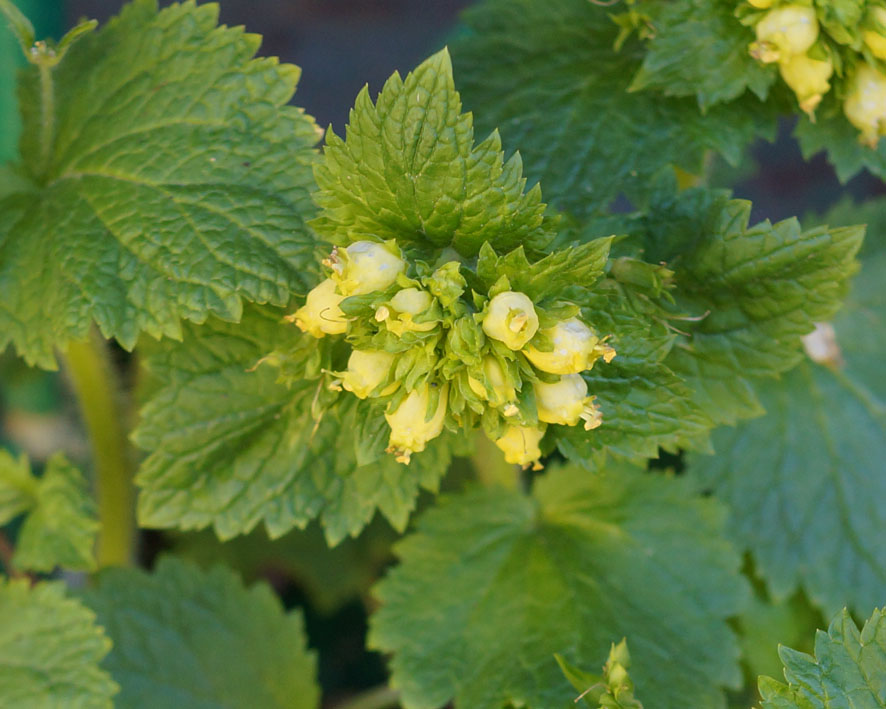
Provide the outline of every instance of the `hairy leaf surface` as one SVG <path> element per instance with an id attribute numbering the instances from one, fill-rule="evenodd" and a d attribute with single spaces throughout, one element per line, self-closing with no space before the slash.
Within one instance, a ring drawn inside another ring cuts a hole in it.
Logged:
<path id="1" fill-rule="evenodd" d="M 145 405 L 133 440 L 150 453 L 138 473 L 140 522 L 145 526 L 196 529 L 212 526 L 222 539 L 250 531 L 261 521 L 274 538 L 319 516 L 331 544 L 360 531 L 379 509 L 396 528 L 404 529 L 421 488 L 435 490 L 450 461 L 451 440 L 446 436 L 434 442 L 408 466 L 396 462 L 392 456 L 371 456 L 358 466 L 359 424 L 370 419 L 350 393 L 339 393 L 340 401 L 321 416 L 314 406 L 321 394 L 328 398 L 329 378 L 298 380 L 290 387 L 277 380 L 279 370 L 267 364 L 255 366 L 271 350 L 306 338 L 309 347 L 318 348 L 318 341 L 282 321 L 283 311 L 252 307 L 238 326 L 215 319 L 200 327 L 189 327 L 183 343 L 157 343 L 147 364 L 163 384 Z M 372 420 L 381 419 L 381 411 L 373 413 Z"/>
<path id="2" fill-rule="evenodd" d="M 0 577 L 0 693 L 4 705 L 11 707 L 39 707 L 47 709 L 67 709 L 71 707 L 109 709 L 113 707 L 112 697 L 119 688 L 99 664 L 109 651 L 112 644 L 95 621 L 95 615 L 77 600 L 66 598 L 64 585 L 60 583 L 40 583 L 31 587 L 27 580 L 10 580 Z"/>
<path id="3" fill-rule="evenodd" d="M 182 709 L 255 709 L 316 709 L 319 705 L 319 689 L 315 683 L 316 659 L 307 649 L 302 619 L 298 612 L 286 613 L 268 585 L 260 584 L 247 589 L 233 572 L 220 566 L 206 572 L 169 556 L 160 560 L 152 574 L 132 569 L 107 569 L 100 574 L 97 587 L 84 593 L 84 601 L 93 608 L 115 644 L 103 666 L 122 687 L 116 707 L 152 709 L 161 706 Z"/>
<path id="4" fill-rule="evenodd" d="M 685 696 L 693 696 L 696 706 L 724 707 L 720 687 L 738 682 L 736 641 L 723 619 L 739 610 L 747 594 L 738 570 L 738 557 L 720 536 L 721 510 L 711 501 L 694 498 L 680 481 L 650 476 L 625 466 L 593 475 L 576 467 L 555 468 L 539 479 L 531 496 L 498 490 L 477 491 L 446 499 L 422 517 L 415 532 L 398 545 L 402 561 L 376 589 L 381 605 L 371 624 L 370 645 L 392 653 L 393 685 L 401 689 L 403 705 L 409 709 L 438 707 L 449 701 L 472 709 L 497 708 L 509 701 L 519 706 L 552 707 L 567 705 L 575 695 L 553 656 L 559 652 L 569 663 L 604 664 L 612 638 L 630 637 L 632 661 L 631 672 L 639 696 L 654 697 L 656 708 L 685 708 Z M 679 658 L 679 662 L 663 662 L 663 658 Z"/>
<path id="5" fill-rule="evenodd" d="M 25 129 L 21 139 L 21 161 L 32 182 L 0 202 L 0 347 L 11 341 L 29 362 L 53 367 L 53 346 L 84 337 L 93 319 L 104 334 L 130 349 L 140 333 L 181 337 L 181 319 L 202 322 L 211 314 L 229 320 L 240 319 L 243 299 L 285 305 L 292 291 L 307 287 L 301 267 L 313 247 L 304 220 L 313 213 L 309 195 L 317 128 L 300 110 L 285 105 L 292 96 L 300 70 L 272 59 L 253 59 L 260 39 L 239 29 L 216 28 L 218 8 L 189 1 L 157 12 L 157 0 L 136 0 L 105 27 L 74 44 L 54 73 L 54 130 L 42 131 L 39 80 L 34 66 L 24 76 L 20 90 Z"/>
<path id="6" fill-rule="evenodd" d="M 500 128 L 505 144 L 520 151 L 529 176 L 542 182 L 546 198 L 558 207 L 579 214 L 600 212 L 621 192 L 632 196 L 645 191 L 649 178 L 664 164 L 674 162 L 692 172 L 699 172 L 705 150 L 713 149 L 735 162 L 746 144 L 758 133 L 774 135 L 775 115 L 755 99 L 714 107 L 703 117 L 694 98 L 666 98 L 654 91 L 628 93 L 629 85 L 644 56 L 645 46 L 631 39 L 618 53 L 612 50 L 619 29 L 610 18 L 611 8 L 583 0 L 553 0 L 543 3 L 532 0 L 487 0 L 465 13 L 466 28 L 452 45 L 457 81 L 468 107 L 475 112 L 478 129 Z"/>
<path id="7" fill-rule="evenodd" d="M 768 677 L 760 677 L 759 687 L 763 700 L 763 709 L 841 709 L 846 706 L 855 709 L 881 709 L 886 706 L 886 613 L 876 610 L 860 631 L 845 608 L 832 622 L 827 632 L 820 630 L 816 632 L 814 657 L 787 647 L 779 647 L 779 654 L 784 665 L 785 684 Z"/>

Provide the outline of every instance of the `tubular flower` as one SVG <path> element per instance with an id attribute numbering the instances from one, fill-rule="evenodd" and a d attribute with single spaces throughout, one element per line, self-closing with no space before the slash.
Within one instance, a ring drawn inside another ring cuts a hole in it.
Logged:
<path id="1" fill-rule="evenodd" d="M 819 32 L 819 26 L 814 8 L 797 5 L 787 5 L 769 11 L 766 15 L 756 26 L 757 41 L 750 45 L 750 54 L 763 63 L 769 63 L 786 59 L 793 55 L 805 54 L 817 40 Z"/>
<path id="2" fill-rule="evenodd" d="M 871 30 L 865 30 L 863 33 L 863 39 L 865 43 L 875 57 L 886 60 L 886 36 L 877 31 Z M 882 26 L 886 27 L 886 8 L 880 7 L 875 7 L 872 11 L 872 17 L 875 22 Z"/>
<path id="3" fill-rule="evenodd" d="M 369 241 L 358 241 L 348 246 L 343 253 L 335 249 L 329 258 L 323 263 L 333 269 L 333 277 L 338 283 L 339 291 L 346 296 L 365 294 L 385 289 L 395 282 L 397 275 L 404 271 L 406 265 L 401 256 L 397 246 Z"/>
<path id="4" fill-rule="evenodd" d="M 850 90 L 844 102 L 844 112 L 851 123 L 861 131 L 861 140 L 872 147 L 876 146 L 880 136 L 886 132 L 886 75 L 866 64 L 862 63 L 858 67 L 850 85 Z"/>
<path id="5" fill-rule="evenodd" d="M 516 392 L 513 386 L 509 384 L 498 360 L 493 355 L 488 355 L 483 358 L 482 366 L 490 389 L 478 380 L 472 377 L 468 377 L 468 383 L 474 394 L 486 400 L 494 407 L 513 405 L 516 398 Z"/>
<path id="6" fill-rule="evenodd" d="M 394 295 L 390 302 L 391 307 L 381 306 L 376 312 L 376 320 L 385 322 L 388 330 L 401 337 L 407 331 L 427 332 L 437 327 L 437 321 L 431 321 L 419 323 L 414 322 L 414 318 L 425 312 L 432 306 L 432 296 L 426 291 L 414 287 L 401 290 Z"/>
<path id="7" fill-rule="evenodd" d="M 365 399 L 383 382 L 388 375 L 394 360 L 394 354 L 378 350 L 353 350 L 349 358 L 347 370 L 343 373 L 341 378 L 343 388 L 355 394 L 358 398 Z M 395 382 L 383 390 L 380 395 L 384 396 L 395 391 L 399 383 Z"/>
<path id="8" fill-rule="evenodd" d="M 554 383 L 546 383 L 539 381 L 534 384 L 538 417 L 540 421 L 570 426 L 576 425 L 580 419 L 585 421 L 584 427 L 587 431 L 597 427 L 602 423 L 602 414 L 594 403 L 594 398 L 587 396 L 587 384 L 579 374 L 567 374 Z"/>
<path id="9" fill-rule="evenodd" d="M 412 453 L 423 451 L 428 441 L 438 436 L 442 432 L 445 415 L 447 409 L 448 387 L 444 386 L 441 390 L 436 408 L 430 419 L 426 418 L 430 397 L 430 384 L 424 383 L 409 393 L 394 411 L 385 413 L 385 417 L 391 429 L 388 452 L 396 453 L 396 461 L 408 464 Z"/>
<path id="10" fill-rule="evenodd" d="M 553 346 L 550 352 L 541 351 L 530 344 L 523 352 L 535 367 L 542 371 L 554 374 L 575 374 L 591 368 L 596 360 L 602 356 L 607 363 L 616 355 L 615 350 L 610 346 L 601 342 L 591 329 L 577 318 L 558 322 L 554 327 L 541 331 L 551 342 Z"/>
<path id="11" fill-rule="evenodd" d="M 347 327 L 347 322 L 339 306 L 344 297 L 336 291 L 336 283 L 330 279 L 326 279 L 308 293 L 305 304 L 287 319 L 294 322 L 302 330 L 315 337 L 320 338 L 327 334 L 341 334 L 345 332 Z"/>
<path id="12" fill-rule="evenodd" d="M 545 433 L 546 426 L 528 426 L 512 425 L 507 427 L 504 434 L 495 440 L 495 444 L 504 452 L 506 462 L 527 467 L 531 464 L 536 471 L 542 467 L 539 462 L 541 455 L 539 444 Z"/>
<path id="13" fill-rule="evenodd" d="M 487 336 L 503 343 L 512 350 L 520 350 L 535 334 L 538 328 L 539 321 L 532 302 L 524 293 L 510 291 L 505 291 L 494 296 L 489 303 L 487 313 L 482 323 L 482 327 Z"/>
<path id="14" fill-rule="evenodd" d="M 780 73 L 783 79 L 794 92 L 802 110 L 811 116 L 823 97 L 831 88 L 829 81 L 833 73 L 834 68 L 831 59 L 821 60 L 813 59 L 804 54 L 792 56 L 780 62 L 779 67 Z"/>

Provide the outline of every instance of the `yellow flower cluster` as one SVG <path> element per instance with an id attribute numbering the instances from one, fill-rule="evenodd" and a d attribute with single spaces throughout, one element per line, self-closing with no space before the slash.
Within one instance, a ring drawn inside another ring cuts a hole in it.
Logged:
<path id="1" fill-rule="evenodd" d="M 483 297 L 471 291 L 471 300 L 461 297 L 466 289 L 459 262 L 449 262 L 422 278 L 409 277 L 407 262 L 394 242 L 358 241 L 343 249 L 336 248 L 324 262 L 330 276 L 309 292 L 305 304 L 288 319 L 314 338 L 341 334 L 352 347 L 345 371 L 335 372 L 334 388 L 341 388 L 360 398 L 385 399 L 385 418 L 390 428 L 389 449 L 404 464 L 443 431 L 445 425 L 470 427 L 481 421 L 509 462 L 525 466 L 539 464 L 541 441 L 549 424 L 574 426 L 582 422 L 587 431 L 601 425 L 602 415 L 581 374 L 601 358 L 608 364 L 616 351 L 577 317 L 566 318 L 540 329 L 539 309 L 525 293 L 505 289 Z M 353 296 L 367 296 L 359 302 L 363 316 L 347 317 L 342 309 L 342 301 Z"/>
<path id="2" fill-rule="evenodd" d="M 866 0 L 857 27 L 821 23 L 818 10 L 809 2 L 780 3 L 776 0 L 747 0 L 747 4 L 759 12 L 751 14 L 757 38 L 749 47 L 750 54 L 762 63 L 777 63 L 781 77 L 794 92 L 801 108 L 814 120 L 815 109 L 830 90 L 836 63 L 842 83 L 840 90 L 845 117 L 860 131 L 860 141 L 873 147 L 886 132 L 886 40 L 886 4 L 878 0 Z"/>

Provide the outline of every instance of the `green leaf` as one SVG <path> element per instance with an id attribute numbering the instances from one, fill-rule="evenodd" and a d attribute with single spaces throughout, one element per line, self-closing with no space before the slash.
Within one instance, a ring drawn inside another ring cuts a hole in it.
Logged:
<path id="1" fill-rule="evenodd" d="M 393 682 L 406 709 L 433 708 L 449 702 L 474 709 L 497 708 L 509 701 L 520 706 L 552 707 L 568 705 L 576 694 L 564 678 L 553 655 L 558 651 L 570 662 L 603 663 L 613 637 L 631 638 L 632 674 L 639 696 L 654 697 L 656 709 L 685 709 L 687 695 L 700 707 L 724 707 L 720 686 L 735 684 L 739 678 L 735 639 L 723 619 L 739 611 L 748 591 L 738 572 L 738 557 L 721 537 L 722 511 L 711 501 L 693 497 L 681 480 L 648 475 L 626 466 L 592 474 L 575 467 L 553 468 L 537 481 L 532 496 L 498 490 L 476 491 L 443 500 L 420 518 L 416 531 L 395 548 L 403 562 L 376 588 L 381 607 L 371 621 L 370 646 L 392 653 Z M 679 658 L 679 662 L 663 662 L 661 658 Z"/>
<path id="2" fill-rule="evenodd" d="M 734 99 L 749 89 L 762 100 L 766 99 L 769 89 L 777 77 L 776 67 L 769 65 L 762 65 L 750 56 L 748 46 L 755 38 L 753 31 L 742 24 L 735 16 L 736 4 L 733 0 L 670 0 L 666 2 L 644 3 L 643 12 L 647 13 L 655 30 L 654 35 L 647 43 L 647 52 L 642 65 L 631 85 L 631 90 L 656 89 L 670 96 L 696 96 L 703 111 L 716 104 Z"/>
<path id="3" fill-rule="evenodd" d="M 33 25 L 23 13 L 9 0 L 0 0 L 0 11 L 6 19 L 9 27 L 20 44 L 22 51 L 26 56 L 34 44 L 35 37 L 35 33 Z"/>
<path id="4" fill-rule="evenodd" d="M 833 321 L 836 347 L 830 365 L 808 362 L 757 392 L 768 416 L 733 429 L 714 432 L 715 457 L 691 457 L 690 468 L 701 485 L 711 489 L 732 508 L 729 531 L 738 544 L 751 551 L 774 597 L 783 598 L 801 585 L 813 601 L 830 613 L 845 604 L 864 613 L 882 601 L 882 590 L 886 581 L 886 550 L 880 542 L 886 528 L 886 515 L 880 502 L 886 495 L 886 477 L 882 463 L 886 457 L 886 384 L 882 375 L 882 354 L 886 345 L 886 301 L 882 287 L 882 274 L 886 268 L 886 231 L 871 230 L 868 254 L 846 306 Z"/>
<path id="5" fill-rule="evenodd" d="M 632 197 L 645 192 L 650 177 L 665 164 L 675 163 L 691 172 L 700 172 L 705 151 L 714 149 L 736 163 L 747 143 L 760 134 L 774 137 L 775 111 L 753 98 L 715 106 L 703 117 L 694 98 L 667 98 L 653 92 L 627 93 L 645 53 L 644 45 L 630 40 L 619 53 L 612 50 L 619 30 L 609 17 L 611 9 L 585 0 L 553 0 L 543 3 L 532 0 L 486 0 L 463 15 L 468 27 L 452 45 L 457 80 L 467 106 L 475 112 L 478 128 L 500 127 L 506 144 L 520 150 L 529 176 L 541 181 L 549 202 L 576 215 L 602 211 L 620 192 Z"/>
<path id="6" fill-rule="evenodd" d="M 763 709 L 838 709 L 846 706 L 855 709 L 881 709 L 886 706 L 886 613 L 875 610 L 860 632 L 845 608 L 832 622 L 827 632 L 817 631 L 815 641 L 815 657 L 783 646 L 779 648 L 779 654 L 785 667 L 784 672 L 787 685 L 768 677 L 760 677 L 759 687 L 763 700 Z"/>
<path id="7" fill-rule="evenodd" d="M 24 709 L 66 709 L 72 707 L 88 707 L 98 709 L 111 709 L 113 696 L 119 688 L 99 665 L 110 649 L 111 643 L 96 623 L 94 614 L 78 601 L 65 597 L 64 585 L 60 583 L 39 583 L 32 587 L 26 580 L 11 580 L 0 578 L 0 674 L 0 692 L 4 705 Z"/>
<path id="8" fill-rule="evenodd" d="M 486 240 L 498 251 L 508 251 L 522 244 L 531 249 L 542 248 L 553 236 L 543 218 L 544 206 L 538 186 L 525 193 L 519 154 L 504 163 L 501 142 L 497 131 L 475 146 L 472 115 L 461 111 L 460 98 L 454 87 L 449 53 L 445 49 L 426 60 L 403 80 L 397 72 L 386 82 L 374 105 L 365 86 L 350 113 L 345 141 L 328 129 L 323 162 L 316 165 L 315 174 L 319 189 L 314 198 L 323 211 L 312 224 L 320 234 L 335 243 L 345 244 L 367 237 L 413 242 L 425 248 L 451 247 L 464 256 L 474 256 Z"/>
<path id="9" fill-rule="evenodd" d="M 278 537 L 294 527 L 303 527 L 313 518 L 320 517 L 330 544 L 359 533 L 379 509 L 397 530 L 404 529 L 421 488 L 435 490 L 451 459 L 452 440 L 448 435 L 434 441 L 406 467 L 387 455 L 358 467 L 355 435 L 363 415 L 356 398 L 344 391 L 334 407 L 328 387 L 331 379 L 296 379 L 290 387 L 278 380 L 278 370 L 268 364 L 255 366 L 268 352 L 301 343 L 315 352 L 320 343 L 282 321 L 283 313 L 270 308 L 248 308 L 240 326 L 213 319 L 201 327 L 188 327 L 183 343 L 164 342 L 154 345 L 147 364 L 163 384 L 141 410 L 141 420 L 133 436 L 136 444 L 150 452 L 136 477 L 141 490 L 137 504 L 142 526 L 191 530 L 212 526 L 223 540 L 249 531 L 263 521 L 271 537 Z"/>
<path id="10" fill-rule="evenodd" d="M 302 619 L 298 612 L 285 612 L 269 587 L 262 583 L 247 589 L 235 574 L 221 566 L 207 572 L 171 557 L 162 558 L 151 575 L 135 569 L 109 569 L 100 574 L 97 587 L 84 593 L 84 601 L 93 608 L 115 644 L 103 667 L 122 685 L 116 704 L 119 709 L 169 707 L 178 709 L 243 708 L 314 709 L 319 706 L 319 689 L 315 682 L 316 659 L 307 649 Z"/>
<path id="11" fill-rule="evenodd" d="M 96 568 L 94 549 L 97 534 L 100 528 L 96 515 L 96 507 L 84 476 L 59 453 L 51 457 L 38 484 L 33 508 L 29 511 L 18 536 L 14 561 L 15 566 L 20 569 L 48 572 L 58 566 L 72 570 L 92 570 Z"/>
<path id="12" fill-rule="evenodd" d="M 253 59 L 260 39 L 237 28 L 216 28 L 218 5 L 187 2 L 157 11 L 156 0 L 136 0 L 102 29 L 82 37 L 53 71 L 55 120 L 48 135 L 42 128 L 38 68 L 25 72 L 19 91 L 25 128 L 20 142 L 22 164 L 36 185 L 0 200 L 0 347 L 11 341 L 29 362 L 54 367 L 53 347 L 85 336 L 93 319 L 104 334 L 131 349 L 140 333 L 180 338 L 182 319 L 201 323 L 211 314 L 232 321 L 240 319 L 243 299 L 285 305 L 293 290 L 306 290 L 314 245 L 304 221 L 313 214 L 310 198 L 316 126 L 300 109 L 285 106 L 293 94 L 300 70 L 272 59 Z"/>
<path id="13" fill-rule="evenodd" d="M 14 518 L 27 511 L 34 505 L 37 494 L 37 481 L 32 477 L 29 464 L 26 456 L 22 455 L 16 460 L 6 449 L 0 449 L 0 525 L 5 525 Z"/>

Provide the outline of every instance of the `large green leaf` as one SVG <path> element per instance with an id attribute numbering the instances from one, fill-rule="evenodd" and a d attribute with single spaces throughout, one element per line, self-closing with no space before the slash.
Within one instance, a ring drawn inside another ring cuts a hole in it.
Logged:
<path id="1" fill-rule="evenodd" d="M 111 643 L 95 622 L 95 615 L 76 600 L 65 597 L 65 586 L 60 583 L 40 583 L 32 587 L 26 580 L 7 580 L 0 578 L 0 704 L 18 709 L 68 709 L 74 707 L 94 709 L 109 709 L 113 706 L 112 697 L 118 689 L 106 671 L 100 668 L 99 664 L 111 648 Z"/>
<path id="2" fill-rule="evenodd" d="M 84 600 L 93 609 L 115 644 L 103 666 L 122 687 L 115 703 L 119 709 L 169 707 L 180 709 L 316 709 L 319 705 L 319 689 L 315 682 L 316 659 L 307 649 L 301 615 L 297 612 L 285 612 L 269 587 L 263 584 L 246 589 L 234 573 L 220 566 L 205 573 L 188 564 L 169 557 L 161 559 L 151 575 L 138 570 L 111 569 L 100 573 L 97 587 L 85 593 Z"/>
<path id="3" fill-rule="evenodd" d="M 649 475 L 627 466 L 593 474 L 575 467 L 557 467 L 538 480 L 533 495 L 479 490 L 447 499 L 420 518 L 416 531 L 398 545 L 402 563 L 376 588 L 381 607 L 372 620 L 369 645 L 392 653 L 393 685 L 401 689 L 404 708 L 436 708 L 451 700 L 463 707 L 496 709 L 509 701 L 519 706 L 554 707 L 569 705 L 576 694 L 561 673 L 553 654 L 559 653 L 571 664 L 602 665 L 613 638 L 629 637 L 631 646 L 631 674 L 639 696 L 652 697 L 656 709 L 685 708 L 688 696 L 695 707 L 724 707 L 720 687 L 739 682 L 736 641 L 723 619 L 739 611 L 748 594 L 738 570 L 738 557 L 720 535 L 722 511 L 713 501 L 695 498 L 680 480 Z"/>
<path id="4" fill-rule="evenodd" d="M 604 210 L 620 192 L 631 196 L 645 191 L 649 179 L 662 165 L 673 162 L 693 172 L 700 170 L 704 152 L 712 148 L 735 162 L 748 142 L 757 134 L 774 135 L 775 114 L 754 98 L 712 107 L 703 117 L 694 98 L 666 98 L 655 92 L 628 93 L 628 87 L 644 56 L 645 46 L 631 39 L 618 53 L 612 49 L 619 29 L 610 18 L 611 8 L 584 0 L 487 0 L 465 13 L 466 28 L 452 45 L 456 80 L 468 107 L 475 112 L 478 129 L 500 128 L 506 145 L 520 150 L 529 177 L 541 180 L 548 201 L 575 214 Z"/>
<path id="5" fill-rule="evenodd" d="M 313 225 L 324 236 L 337 243 L 349 243 L 366 236 L 417 243 L 427 249 L 451 247 L 466 257 L 475 255 L 486 240 L 499 251 L 508 251 L 522 244 L 528 248 L 541 246 L 552 237 L 543 220 L 544 206 L 538 186 L 524 194 L 521 159 L 517 154 L 504 164 L 500 138 L 495 131 L 475 147 L 472 114 L 461 112 L 461 102 L 454 86 L 449 55 L 445 49 L 426 60 L 403 80 L 397 72 L 386 82 L 374 105 L 365 86 L 350 113 L 345 140 L 328 130 L 323 160 L 315 170 L 319 190 L 314 197 L 323 211 Z"/>
<path id="6" fill-rule="evenodd" d="M 307 352 L 319 349 L 319 342 L 282 321 L 283 313 L 272 308 L 248 308 L 241 324 L 235 325 L 214 319 L 201 327 L 188 327 L 183 343 L 163 342 L 155 345 L 147 364 L 163 384 L 144 407 L 133 440 L 150 453 L 136 478 L 141 490 L 138 503 L 139 519 L 144 526 L 200 529 L 211 525 L 222 539 L 250 531 L 261 521 L 274 538 L 319 516 L 331 544 L 360 531 L 379 509 L 396 528 L 403 530 L 421 488 L 435 490 L 451 458 L 451 441 L 448 436 L 436 440 L 408 466 L 396 462 L 392 456 L 370 456 L 359 461 L 361 436 L 355 434 L 368 421 L 384 421 L 380 412 L 368 413 L 349 392 L 339 393 L 340 401 L 321 416 L 315 406 L 318 396 L 328 397 L 327 379 L 298 379 L 290 387 L 278 380 L 278 370 L 267 364 L 256 367 L 260 359 L 275 349 L 303 342 Z"/>
<path id="7" fill-rule="evenodd" d="M 731 507 L 730 532 L 741 546 L 752 551 L 761 572 L 775 597 L 785 597 L 801 584 L 812 600 L 830 612 L 846 604 L 865 613 L 886 600 L 886 549 L 881 542 L 886 530 L 886 512 L 880 502 L 886 495 L 886 385 L 883 375 L 883 352 L 886 345 L 886 302 L 881 277 L 886 269 L 885 231 L 872 225 L 865 261 L 844 310 L 833 321 L 837 348 L 829 365 L 807 362 L 781 379 L 758 389 L 759 398 L 769 415 L 736 428 L 719 430 L 712 436 L 717 456 L 691 458 L 690 467 L 701 485 L 710 488 Z M 866 212 L 856 209 L 850 218 L 864 219 Z"/>
<path id="8" fill-rule="evenodd" d="M 815 657 L 783 646 L 778 649 L 785 668 L 786 685 L 767 677 L 760 677 L 759 684 L 764 709 L 883 709 L 886 705 L 886 613 L 876 610 L 860 631 L 845 608 L 832 622 L 827 632 L 817 631 L 815 641 Z"/>
<path id="9" fill-rule="evenodd" d="M 317 128 L 299 109 L 285 106 L 293 94 L 300 70 L 272 59 L 252 59 L 260 39 L 239 29 L 216 28 L 218 6 L 189 1 L 157 12 L 156 0 L 136 0 L 104 28 L 78 41 L 54 71 L 54 124 L 49 143 L 41 125 L 40 83 L 34 66 L 24 75 L 20 89 L 24 126 L 21 142 L 21 172 L 31 179 L 30 187 L 0 200 L 0 347 L 11 341 L 29 362 L 53 366 L 53 346 L 84 337 L 93 319 L 104 334 L 131 348 L 140 332 L 181 337 L 181 318 L 201 323 L 211 314 L 230 320 L 240 319 L 243 299 L 285 305 L 292 291 L 307 287 L 302 267 L 313 247 L 304 220 L 313 214 L 309 196 Z"/>

